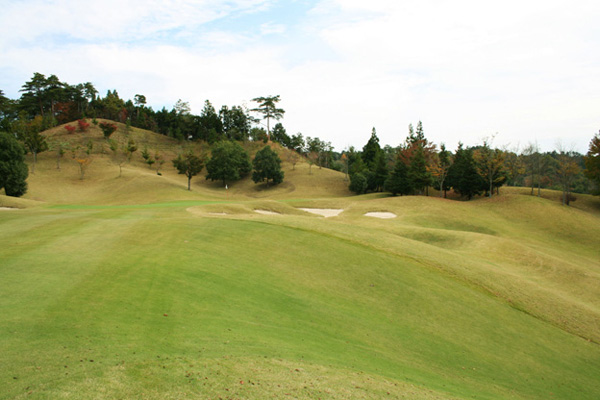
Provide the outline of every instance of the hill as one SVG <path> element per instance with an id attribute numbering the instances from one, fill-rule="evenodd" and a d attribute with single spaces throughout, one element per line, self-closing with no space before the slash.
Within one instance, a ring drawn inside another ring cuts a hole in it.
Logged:
<path id="1" fill-rule="evenodd" d="M 345 196 L 337 185 L 343 174 L 296 165 L 297 175 L 285 173 L 294 190 L 266 191 L 244 181 L 233 185 L 228 199 L 220 186 L 196 177 L 192 192 L 186 190 L 184 178 L 165 167 L 161 177 L 135 158 L 118 177 L 118 167 L 99 151 L 82 182 L 75 164 L 56 172 L 50 152 L 43 155 L 30 184 L 29 198 L 13 200 L 22 210 L 0 212 L 0 289 L 1 399 L 40 398 L 253 399 L 257 398 L 386 399 L 594 399 L 600 397 L 600 220 L 599 199 L 580 195 L 572 208 L 560 206 L 555 192 L 544 191 L 545 199 L 524 195 L 521 189 L 506 188 L 499 197 L 463 202 L 427 197 Z M 174 157 L 180 144 L 158 136 L 168 157 Z M 309 209 L 338 209 L 337 217 L 322 218 Z M 369 212 L 393 213 L 396 217 L 384 220 L 364 215 Z M 94 149 L 104 140 L 94 132 Z M 315 181 L 334 188 L 313 188 Z"/>
<path id="2" fill-rule="evenodd" d="M 25 198 L 52 203 L 101 204 L 144 204 L 165 201 L 211 200 L 268 198 L 285 198 L 301 196 L 312 198 L 350 195 L 344 175 L 328 169 L 310 168 L 307 162 L 301 159 L 294 167 L 288 161 L 289 150 L 283 148 L 277 143 L 270 144 L 280 155 L 285 176 L 284 183 L 268 190 L 262 185 L 255 185 L 249 177 L 237 182 L 229 183 L 229 192 L 225 193 L 222 183 L 204 180 L 205 170 L 192 179 L 192 192 L 186 190 L 186 178 L 178 174 L 171 162 L 176 156 L 190 148 L 198 154 L 209 155 L 209 149 L 198 143 L 179 142 L 166 136 L 135 128 L 127 134 L 125 125 L 116 123 L 118 130 L 110 137 L 122 146 L 132 139 L 138 147 L 130 162 L 123 163 L 122 174 L 113 154 L 99 127 L 91 125 L 86 132 L 67 133 L 63 124 L 44 133 L 52 149 L 57 149 L 60 142 L 69 148 L 60 160 L 60 169 L 57 169 L 57 150 L 52 150 L 39 154 L 35 172 L 28 178 L 29 188 Z M 160 170 L 161 176 L 156 174 L 156 167 L 148 168 L 140 154 L 145 147 L 152 156 L 158 151 L 165 161 Z M 79 166 L 73 159 L 87 147 L 90 142 L 92 146 L 91 161 L 81 181 Z M 251 142 L 244 144 L 251 157 L 264 145 Z M 99 119 L 98 122 L 113 122 Z"/>

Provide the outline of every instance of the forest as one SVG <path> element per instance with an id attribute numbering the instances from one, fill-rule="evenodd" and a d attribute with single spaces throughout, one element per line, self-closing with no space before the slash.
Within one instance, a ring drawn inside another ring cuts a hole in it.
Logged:
<path id="1" fill-rule="evenodd" d="M 244 142 L 251 141 L 277 142 L 297 155 L 288 158 L 293 165 L 303 156 L 310 165 L 342 171 L 349 181 L 349 190 L 358 194 L 370 192 L 387 191 L 395 195 L 414 195 L 429 194 L 430 187 L 445 197 L 450 190 L 465 200 L 478 195 L 493 196 L 504 185 L 530 187 L 532 196 L 544 188 L 563 191 L 562 202 L 566 205 L 577 199 L 573 193 L 587 193 L 598 194 L 600 185 L 600 133 L 591 138 L 589 150 L 586 155 L 562 148 L 549 152 L 542 152 L 537 144 L 531 142 L 522 149 L 494 148 L 494 137 L 488 137 L 475 147 L 464 147 L 461 143 L 453 153 L 442 144 L 432 143 L 426 138 L 422 122 L 409 125 L 406 140 L 396 146 L 381 146 L 375 127 L 362 150 L 353 147 L 335 152 L 330 142 L 300 133 L 289 135 L 280 121 L 286 111 L 276 107 L 280 96 L 256 97 L 257 108 L 249 109 L 243 105 L 222 106 L 218 112 L 208 99 L 199 115 L 193 115 L 187 102 L 178 100 L 171 110 L 164 107 L 157 111 L 148 106 L 146 96 L 137 93 L 133 99 L 123 100 L 116 90 L 108 90 L 103 98 L 90 81 L 73 85 L 61 81 L 56 75 L 47 76 L 36 72 L 31 79 L 22 85 L 20 99 L 8 99 L 0 89 L 0 132 L 12 133 L 35 158 L 36 154 L 47 149 L 44 139 L 39 133 L 58 125 L 89 119 L 103 118 L 123 123 L 127 126 L 145 129 L 183 141 L 200 141 L 220 150 L 221 162 L 226 164 L 230 153 L 233 164 L 240 151 L 223 151 L 222 141 Z M 248 160 L 226 178 L 238 179 L 249 173 Z M 222 175 L 209 172 L 211 179 L 227 181 Z M 273 182 L 282 182 L 283 175 Z M 201 160 L 208 166 L 211 160 Z"/>

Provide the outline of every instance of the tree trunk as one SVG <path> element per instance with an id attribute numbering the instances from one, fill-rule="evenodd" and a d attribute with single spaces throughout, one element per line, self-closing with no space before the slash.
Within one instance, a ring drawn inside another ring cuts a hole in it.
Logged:
<path id="1" fill-rule="evenodd" d="M 188 191 L 192 190 L 191 189 L 191 176 L 188 175 Z"/>

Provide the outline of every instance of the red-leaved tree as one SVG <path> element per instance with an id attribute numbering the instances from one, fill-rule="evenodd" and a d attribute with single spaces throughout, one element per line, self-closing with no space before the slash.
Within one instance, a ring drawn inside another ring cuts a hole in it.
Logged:
<path id="1" fill-rule="evenodd" d="M 84 132 L 87 130 L 90 125 L 90 124 L 83 119 L 79 119 L 78 121 L 79 131 Z"/>

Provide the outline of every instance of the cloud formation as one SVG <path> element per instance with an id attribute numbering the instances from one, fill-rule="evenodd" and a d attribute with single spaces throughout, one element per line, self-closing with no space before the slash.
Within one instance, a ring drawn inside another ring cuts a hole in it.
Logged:
<path id="1" fill-rule="evenodd" d="M 596 79 L 600 66 L 598 17 L 600 8 L 596 1 L 579 0 L 576 4 L 561 0 L 489 3 L 470 0 L 405 2 L 344 0 L 296 1 L 241 0 L 224 2 L 213 0 L 75 2 L 66 0 L 7 2 L 0 18 L 0 87 L 10 97 L 18 97 L 18 88 L 36 72 L 55 74 L 69 83 L 92 81 L 100 91 L 116 88 L 122 97 L 131 98 L 137 93 L 145 94 L 153 108 L 170 107 L 180 98 L 191 103 L 193 113 L 199 113 L 206 98 L 216 106 L 242 104 L 257 96 L 280 94 L 286 114 L 283 122 L 290 134 L 298 132 L 332 142 L 338 150 L 350 145 L 363 147 L 374 125 L 383 143 L 397 145 L 406 138 L 408 124 L 423 121 L 426 137 L 454 149 L 459 140 L 470 146 L 498 132 L 496 144 L 522 144 L 536 140 L 547 150 L 551 150 L 558 139 L 584 153 L 590 139 L 599 128 L 600 80 Z"/>

